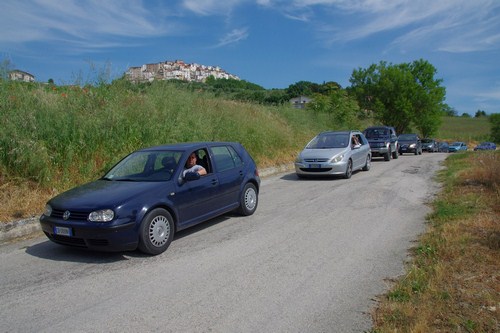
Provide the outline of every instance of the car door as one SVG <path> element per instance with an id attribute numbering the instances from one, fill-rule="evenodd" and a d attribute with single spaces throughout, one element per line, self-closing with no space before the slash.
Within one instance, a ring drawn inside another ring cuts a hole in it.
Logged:
<path id="1" fill-rule="evenodd" d="M 360 146 L 356 148 L 352 147 L 351 146 L 352 151 L 353 169 L 354 170 L 361 168 L 365 164 L 366 160 L 366 146 L 363 145 L 365 144 L 363 141 L 360 134 L 358 134 L 354 133 L 353 136 L 356 136 L 358 142 L 359 142 Z"/>
<path id="2" fill-rule="evenodd" d="M 202 176 L 198 179 L 188 181 L 182 178 L 182 169 L 178 174 L 179 176 L 177 180 L 176 191 L 170 195 L 170 198 L 176 208 L 178 216 L 178 224 L 181 229 L 198 223 L 204 221 L 217 215 L 216 211 L 220 208 L 218 203 L 219 183 L 217 173 L 213 171 L 212 161 L 208 158 L 204 161 L 207 175 Z M 190 151 L 181 161 L 183 166 L 191 152 Z M 208 156 L 206 148 L 201 150 Z"/>
<path id="3" fill-rule="evenodd" d="M 224 210 L 230 210 L 238 207 L 240 194 L 241 184 L 244 178 L 244 165 L 241 158 L 236 151 L 231 145 L 218 145 L 210 148 L 214 164 L 215 169 L 217 173 L 219 181 L 218 205 Z"/>

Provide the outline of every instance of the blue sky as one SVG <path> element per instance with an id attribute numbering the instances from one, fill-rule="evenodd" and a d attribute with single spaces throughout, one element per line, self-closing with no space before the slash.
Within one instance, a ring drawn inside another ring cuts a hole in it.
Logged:
<path id="1" fill-rule="evenodd" d="M 128 67 L 179 59 L 189 63 L 218 66 L 240 78 L 267 88 L 284 88 L 299 81 L 323 82 L 334 81 L 347 88 L 353 70 L 384 61 L 395 64 L 425 59 L 437 68 L 437 76 L 447 90 L 446 102 L 460 114 L 467 112 L 473 116 L 478 109 L 490 113 L 500 113 L 500 0 L 219 0 L 1 0 L 0 8 L 0 60 L 8 59 L 14 68 L 32 73 L 40 83 L 52 78 L 57 84 L 71 84 L 79 80 L 90 80 L 96 71 L 110 68 L 112 78 L 121 76 Z"/>

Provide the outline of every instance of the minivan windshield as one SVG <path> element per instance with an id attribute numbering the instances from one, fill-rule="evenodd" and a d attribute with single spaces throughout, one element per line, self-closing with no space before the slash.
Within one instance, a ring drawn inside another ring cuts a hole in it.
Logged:
<path id="1" fill-rule="evenodd" d="M 343 148 L 347 147 L 350 141 L 349 134 L 347 133 L 330 133 L 326 134 L 322 134 L 315 137 L 306 147 L 306 149 L 322 149 L 339 148 Z"/>

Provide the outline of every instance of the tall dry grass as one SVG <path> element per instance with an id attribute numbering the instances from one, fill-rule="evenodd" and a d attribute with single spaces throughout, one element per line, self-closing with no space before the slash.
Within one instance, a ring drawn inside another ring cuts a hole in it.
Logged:
<path id="1" fill-rule="evenodd" d="M 0 80 L 0 201 L 0 221 L 7 221 L 40 213 L 46 200 L 53 194 L 98 177 L 125 155 L 139 148 L 178 142 L 199 141 L 237 141 L 242 143 L 261 167 L 291 162 L 299 150 L 320 130 L 340 129 L 345 125 L 334 122 L 328 115 L 318 114 L 292 108 L 288 105 L 278 106 L 269 106 L 225 100 L 208 93 L 187 90 L 168 82 L 158 81 L 145 85 L 134 85 L 124 80 L 117 80 L 112 83 L 86 87 L 42 85 Z"/>
<path id="2" fill-rule="evenodd" d="M 414 258 L 405 275 L 397 282 L 389 293 L 382 298 L 378 308 L 373 312 L 374 326 L 373 332 L 498 332 L 500 327 L 499 319 L 500 303 L 500 195 L 499 191 L 500 177 L 500 152 L 471 152 L 466 154 L 451 156 L 446 162 L 448 169 L 441 174 L 441 179 L 446 186 L 435 203 L 434 211 L 429 217 L 429 228 L 426 234 L 421 237 L 419 246 L 414 250 Z"/>

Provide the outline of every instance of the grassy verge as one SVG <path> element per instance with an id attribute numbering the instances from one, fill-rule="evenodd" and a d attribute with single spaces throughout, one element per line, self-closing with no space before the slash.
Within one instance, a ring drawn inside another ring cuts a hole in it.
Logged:
<path id="1" fill-rule="evenodd" d="M 434 203 L 434 211 L 428 218 L 429 225 L 428 232 L 421 237 L 419 245 L 414 251 L 413 261 L 408 267 L 407 272 L 381 300 L 379 307 L 373 312 L 374 326 L 373 332 L 498 332 L 500 327 L 499 319 L 500 299 L 500 153 L 496 152 L 474 152 L 452 155 L 446 160 L 446 169 L 439 176 L 445 187 Z"/>
<path id="2" fill-rule="evenodd" d="M 49 85 L 31 84 L 9 81 L 0 81 L 0 203 L 0 221 L 7 222 L 21 218 L 40 214 L 48 198 L 61 191 L 97 178 L 125 155 L 139 148 L 178 142 L 199 141 L 237 141 L 242 143 L 251 154 L 260 168 L 293 161 L 296 154 L 320 130 L 343 128 L 326 114 L 318 114 L 292 108 L 288 105 L 278 106 L 268 106 L 224 100 L 204 91 L 189 91 L 169 82 L 156 81 L 149 85 L 134 85 L 126 81 L 118 80 L 108 85 L 83 87 L 75 86 L 58 87 Z"/>

